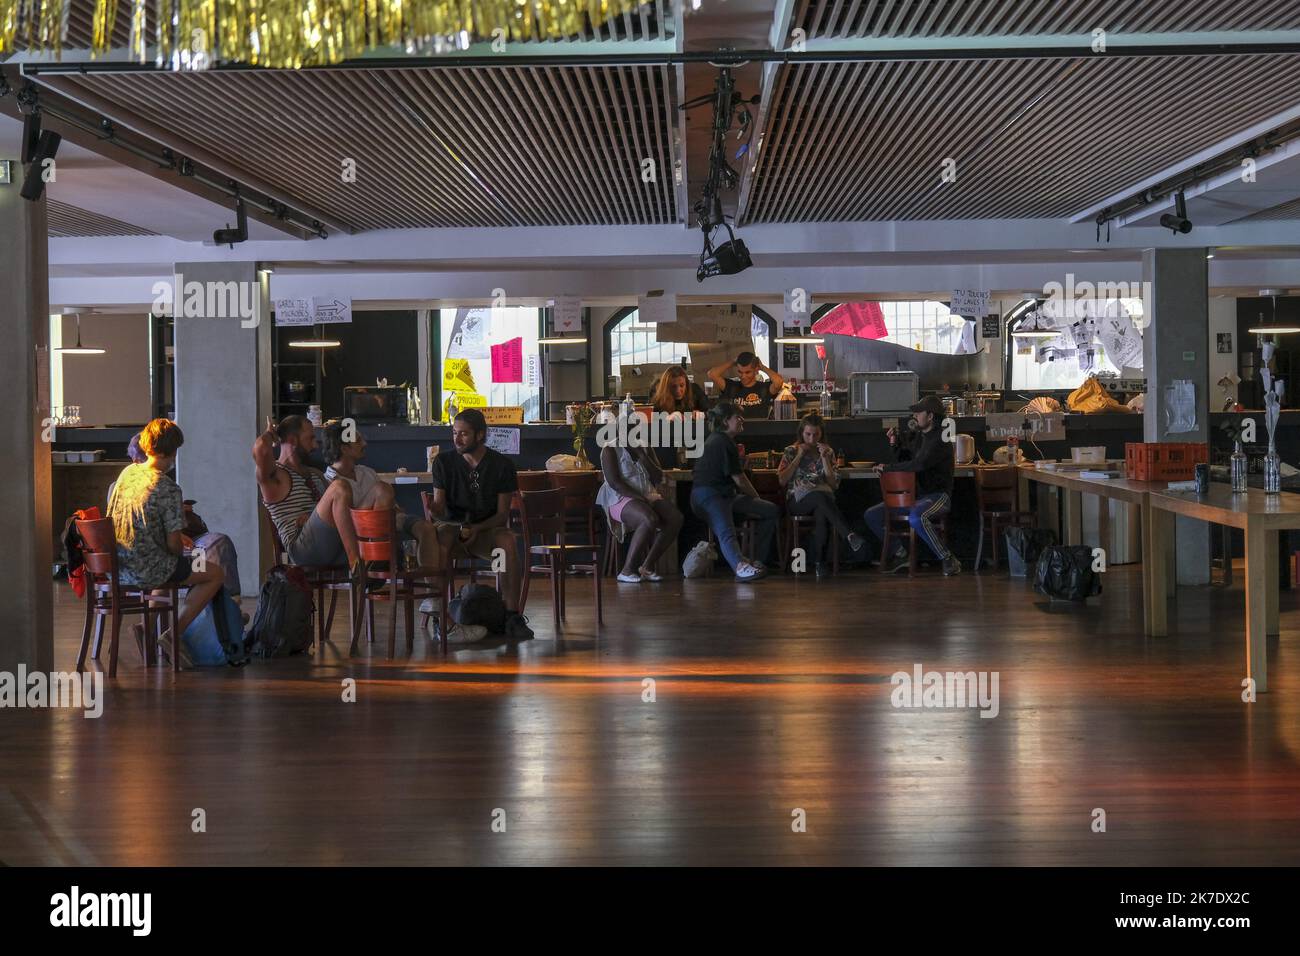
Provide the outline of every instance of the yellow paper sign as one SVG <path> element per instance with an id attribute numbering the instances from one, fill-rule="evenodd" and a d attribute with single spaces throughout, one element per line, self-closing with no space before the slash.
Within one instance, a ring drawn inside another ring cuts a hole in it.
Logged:
<path id="1" fill-rule="evenodd" d="M 443 391 L 459 391 L 474 392 L 476 388 L 468 359 L 445 359 L 443 367 Z"/>
<path id="2" fill-rule="evenodd" d="M 522 406 L 491 406 L 482 408 L 486 422 L 490 425 L 499 425 L 522 424 L 524 410 Z"/>
<path id="3" fill-rule="evenodd" d="M 474 408 L 486 408 L 488 404 L 487 398 L 481 394 L 474 392 L 467 391 L 455 393 L 455 403 L 459 409 Z"/>

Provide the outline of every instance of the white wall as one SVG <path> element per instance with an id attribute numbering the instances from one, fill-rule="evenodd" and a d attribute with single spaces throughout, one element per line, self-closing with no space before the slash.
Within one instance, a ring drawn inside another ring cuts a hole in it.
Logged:
<path id="1" fill-rule="evenodd" d="M 149 371 L 149 321 L 147 315 L 104 315 L 84 313 L 80 319 L 83 345 L 107 348 L 107 353 L 100 355 L 56 355 L 53 361 L 62 363 L 62 405 L 80 405 L 82 425 L 143 424 L 150 419 L 152 406 Z M 62 342 L 66 347 L 75 344 L 77 335 L 75 315 L 62 316 Z"/>
<path id="2" fill-rule="evenodd" d="M 1229 296 L 1212 296 L 1208 302 L 1209 320 L 1209 333 L 1207 347 L 1209 362 L 1209 372 L 1207 386 L 1209 390 L 1209 407 L 1212 412 L 1221 408 L 1223 391 L 1215 384 L 1225 375 L 1236 375 L 1238 367 L 1237 355 L 1244 343 L 1238 342 L 1237 325 L 1237 298 Z M 1219 354 L 1217 347 L 1217 337 L 1219 333 L 1226 333 L 1231 336 L 1232 352 Z"/>

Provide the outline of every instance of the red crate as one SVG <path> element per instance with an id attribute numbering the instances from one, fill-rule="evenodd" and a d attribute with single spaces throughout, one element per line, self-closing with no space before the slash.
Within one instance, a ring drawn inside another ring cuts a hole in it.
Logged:
<path id="1" fill-rule="evenodd" d="M 1189 480 L 1194 477 L 1196 464 L 1209 462 L 1209 449 L 1206 443 L 1126 443 L 1125 452 L 1126 478 L 1144 481 L 1172 481 Z"/>

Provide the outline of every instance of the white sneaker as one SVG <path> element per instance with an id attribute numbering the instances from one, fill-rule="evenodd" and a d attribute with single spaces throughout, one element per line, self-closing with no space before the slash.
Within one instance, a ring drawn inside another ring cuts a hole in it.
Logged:
<path id="1" fill-rule="evenodd" d="M 647 569 L 641 569 L 639 573 L 642 580 L 652 582 L 660 582 L 664 580 L 663 576 L 655 571 Z"/>
<path id="2" fill-rule="evenodd" d="M 760 579 L 766 575 L 766 570 L 760 566 L 743 562 L 736 570 L 735 575 L 736 580 L 743 581 L 751 581 Z"/>
<path id="3" fill-rule="evenodd" d="M 641 583 L 642 579 L 641 575 L 637 574 L 629 574 L 621 572 L 617 575 L 617 581 L 624 583 Z"/>
<path id="4" fill-rule="evenodd" d="M 419 613 L 430 614 L 437 616 L 439 613 L 439 606 L 430 598 L 425 598 L 419 606 Z"/>

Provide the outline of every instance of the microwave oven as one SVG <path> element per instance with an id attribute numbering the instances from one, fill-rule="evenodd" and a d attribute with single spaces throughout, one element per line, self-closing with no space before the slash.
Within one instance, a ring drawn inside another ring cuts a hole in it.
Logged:
<path id="1" fill-rule="evenodd" d="M 856 416 L 905 412 L 918 401 L 919 381 L 917 373 L 910 371 L 894 371 L 890 372 L 866 372 L 854 373 L 849 376 L 850 414 Z"/>
<path id="2" fill-rule="evenodd" d="M 368 386 L 364 387 L 344 387 L 344 417 L 360 422 L 381 423 L 405 422 L 409 420 L 408 390 L 404 387 L 391 387 Z"/>

